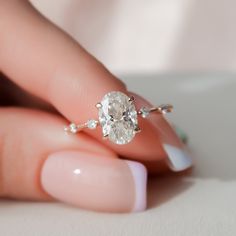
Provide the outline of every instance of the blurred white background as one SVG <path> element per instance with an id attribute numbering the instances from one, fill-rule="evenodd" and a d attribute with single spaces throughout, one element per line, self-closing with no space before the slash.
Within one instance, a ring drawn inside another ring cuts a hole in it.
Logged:
<path id="1" fill-rule="evenodd" d="M 216 72 L 220 71 L 232 72 L 236 71 L 236 13 L 235 15 L 236 4 L 236 0 L 128 0 L 56 0 L 52 1 L 44 0 L 32 0 L 33 4 L 45 15 L 79 41 L 85 48 L 99 59 L 111 70 L 116 73 L 162 73 L 212 71 Z"/>

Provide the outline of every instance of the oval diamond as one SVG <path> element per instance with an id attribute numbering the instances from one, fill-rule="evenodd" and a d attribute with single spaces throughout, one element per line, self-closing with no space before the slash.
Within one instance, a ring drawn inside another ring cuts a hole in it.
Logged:
<path id="1" fill-rule="evenodd" d="M 114 91 L 109 93 L 105 95 L 100 104 L 99 111 L 99 121 L 102 128 L 103 134 L 104 137 L 108 137 L 111 141 L 117 144 L 124 144 L 128 143 L 133 139 L 135 135 L 135 131 L 138 126 L 137 112 L 133 103 L 128 96 L 121 92 Z"/>

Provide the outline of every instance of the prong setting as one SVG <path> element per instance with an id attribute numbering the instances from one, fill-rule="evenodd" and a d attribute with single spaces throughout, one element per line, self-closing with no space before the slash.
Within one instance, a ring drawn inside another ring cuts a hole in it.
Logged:
<path id="1" fill-rule="evenodd" d="M 99 109 L 102 108 L 102 104 L 100 103 L 98 103 L 94 106 L 97 106 L 95 107 Z"/>
<path id="2" fill-rule="evenodd" d="M 103 139 L 107 139 L 109 135 L 108 134 L 104 134 L 103 137 Z"/>
<path id="3" fill-rule="evenodd" d="M 136 134 L 137 133 L 140 133 L 141 131 L 140 127 L 137 125 L 134 130 Z"/>
<path id="4" fill-rule="evenodd" d="M 129 100 L 128 101 L 132 103 L 136 100 L 135 99 L 134 96 L 129 97 Z"/>

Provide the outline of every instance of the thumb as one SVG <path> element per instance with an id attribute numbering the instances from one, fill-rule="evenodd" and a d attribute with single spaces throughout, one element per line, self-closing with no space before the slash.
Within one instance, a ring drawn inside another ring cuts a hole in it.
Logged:
<path id="1" fill-rule="evenodd" d="M 0 108 L 0 121 L 1 125 L 0 136 L 0 196 L 17 199 L 32 200 L 59 200 L 83 208 L 92 210 L 114 212 L 127 212 L 144 210 L 146 206 L 146 169 L 142 164 L 135 162 L 122 160 L 118 159 L 115 153 L 87 135 L 82 133 L 77 136 L 69 135 L 65 135 L 61 130 L 64 120 L 54 115 L 38 111 L 14 108 Z"/>

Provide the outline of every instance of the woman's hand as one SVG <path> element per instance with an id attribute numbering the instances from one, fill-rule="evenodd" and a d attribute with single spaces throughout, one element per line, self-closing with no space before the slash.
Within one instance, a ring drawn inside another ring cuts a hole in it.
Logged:
<path id="1" fill-rule="evenodd" d="M 84 122 L 89 118 L 97 118 L 97 110 L 94 105 L 109 91 L 122 91 L 129 94 L 124 84 L 114 76 L 101 64 L 68 35 L 39 14 L 27 1 L 13 0 L 0 0 L 0 69 L 9 80 L 2 79 L 0 86 L 1 107 L 0 112 L 0 196 L 18 199 L 41 200 L 50 200 L 57 199 L 84 208 L 101 211 L 118 212 L 140 211 L 146 208 L 146 169 L 142 163 L 146 165 L 151 173 L 156 173 L 167 170 L 167 163 L 170 168 L 176 171 L 180 171 L 189 167 L 191 163 L 186 153 L 183 149 L 183 145 L 169 125 L 161 115 L 154 115 L 148 120 L 139 121 L 142 132 L 129 144 L 120 146 L 101 139 L 101 130 L 91 131 L 87 130 L 77 135 L 64 135 L 63 126 L 68 123 L 67 119 L 76 123 Z M 137 106 L 140 107 L 148 103 L 143 99 L 135 94 Z"/>

